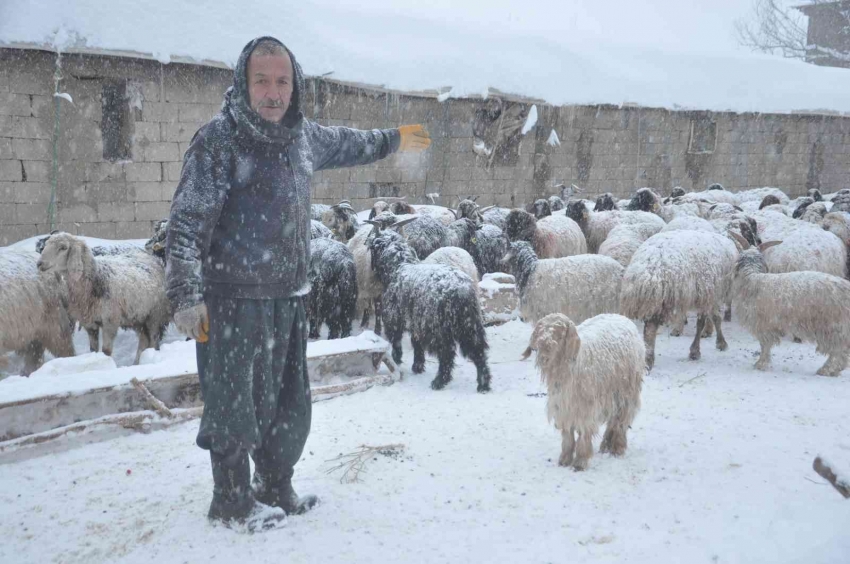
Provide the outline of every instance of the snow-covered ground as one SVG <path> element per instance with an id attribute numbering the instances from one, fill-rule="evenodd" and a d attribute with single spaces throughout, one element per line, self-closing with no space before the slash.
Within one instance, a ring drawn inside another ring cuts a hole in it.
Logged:
<path id="1" fill-rule="evenodd" d="M 850 552 L 850 504 L 811 470 L 812 459 L 821 452 L 846 474 L 850 469 L 850 425 L 847 418 L 850 371 L 835 379 L 813 375 L 824 358 L 815 354 L 814 345 L 785 342 L 774 350 L 774 370 L 764 373 L 752 370 L 758 344 L 733 322 L 725 331 L 731 350 L 721 354 L 705 339 L 701 362 L 685 361 L 694 319 L 680 339 L 659 334 L 656 367 L 643 383 L 643 408 L 629 433 L 629 451 L 623 459 L 595 455 L 587 472 L 578 473 L 556 466 L 561 440 L 544 416 L 545 399 L 532 361 L 518 361 L 532 328 L 517 321 L 489 329 L 494 392 L 477 395 L 473 365 L 459 361 L 454 380 L 442 393 L 429 389 L 437 364 L 430 358 L 425 375 L 411 375 L 395 385 L 315 404 L 312 432 L 296 475 L 296 489 L 319 494 L 323 504 L 306 516 L 292 518 L 283 530 L 248 537 L 212 527 L 204 520 L 212 485 L 207 454 L 194 445 L 197 421 L 148 435 L 134 435 L 0 467 L 0 562 L 232 562 L 413 563 L 436 562 L 647 562 L 846 563 Z M 327 475 L 330 459 L 361 446 L 405 443 L 406 450 L 398 459 L 379 455 L 368 464 L 360 483 L 340 483 L 339 474 Z"/>

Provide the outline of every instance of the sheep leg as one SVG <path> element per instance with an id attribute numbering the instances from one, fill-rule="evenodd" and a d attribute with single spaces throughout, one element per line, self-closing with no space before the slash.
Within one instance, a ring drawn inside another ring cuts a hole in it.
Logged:
<path id="1" fill-rule="evenodd" d="M 761 350 L 759 359 L 757 361 L 754 367 L 758 370 L 766 371 L 769 367 L 771 362 L 771 349 L 773 345 L 772 340 L 764 339 L 760 339 Z"/>
<path id="2" fill-rule="evenodd" d="M 99 349 L 99 328 L 96 324 L 95 326 L 91 326 L 85 327 L 89 340 L 89 348 L 90 352 L 97 352 Z"/>
<path id="3" fill-rule="evenodd" d="M 578 432 L 578 439 L 576 447 L 576 456 L 572 466 L 575 471 L 583 471 L 588 467 L 589 461 L 593 454 L 593 448 L 592 441 L 593 433 L 588 429 L 584 429 Z"/>
<path id="4" fill-rule="evenodd" d="M 570 428 L 569 430 L 566 429 L 562 430 L 562 450 L 560 455 L 558 464 L 563 467 L 567 467 L 571 465 L 574 457 L 575 443 L 574 428 Z"/>
<path id="5" fill-rule="evenodd" d="M 714 323 L 716 330 L 716 348 L 721 351 L 725 351 L 728 349 L 728 345 L 722 332 L 722 322 L 721 318 L 719 314 L 714 314 L 713 317 Z"/>
<path id="6" fill-rule="evenodd" d="M 329 330 L 328 338 L 329 340 L 336 339 L 340 338 L 341 326 L 341 322 L 339 318 L 339 313 L 335 312 L 327 321 L 328 326 Z"/>
<path id="7" fill-rule="evenodd" d="M 420 374 L 424 372 L 425 368 L 425 355 L 424 350 L 420 341 L 411 335 L 411 340 L 414 352 L 414 359 L 412 367 L 412 372 L 415 374 Z"/>
<path id="8" fill-rule="evenodd" d="M 431 385 L 432 389 L 437 390 L 443 389 L 452 379 L 452 374 L 456 353 L 454 346 L 443 346 L 439 355 L 439 365 L 437 374 Z"/>
<path id="9" fill-rule="evenodd" d="M 684 327 L 687 321 L 687 315 L 681 315 L 674 320 L 670 333 L 671 336 L 677 337 L 683 335 Z"/>
<path id="10" fill-rule="evenodd" d="M 710 338 L 714 332 L 715 325 L 713 320 L 713 316 L 708 316 L 707 314 L 704 328 L 701 334 L 701 338 Z"/>
<path id="11" fill-rule="evenodd" d="M 847 365 L 847 357 L 845 353 L 834 353 L 830 354 L 825 364 L 817 371 L 817 375 L 833 377 L 838 377 Z"/>
<path id="12" fill-rule="evenodd" d="M 701 335 L 705 326 L 706 318 L 706 314 L 699 314 L 697 320 L 697 324 L 695 336 L 690 348 L 689 359 L 694 361 L 701 359 L 700 343 Z"/>
<path id="13" fill-rule="evenodd" d="M 375 318 L 375 331 L 374 331 L 377 335 L 381 335 L 382 325 L 382 298 L 378 297 L 373 300 L 374 304 Z"/>
<path id="14" fill-rule="evenodd" d="M 731 298 L 727 300 L 724 314 L 723 319 L 724 322 L 731 322 L 732 312 L 732 302 Z"/>
<path id="15" fill-rule="evenodd" d="M 628 425 L 624 425 L 618 418 L 613 418 L 607 423 L 606 430 L 599 451 L 609 453 L 614 456 L 621 456 L 625 453 L 627 446 L 627 433 Z"/>
<path id="16" fill-rule="evenodd" d="M 138 339 L 138 346 L 133 365 L 138 365 L 139 363 L 142 352 L 148 348 L 149 348 L 149 339 L 144 331 L 137 331 Z"/>
<path id="17" fill-rule="evenodd" d="M 19 355 L 24 357 L 25 363 L 22 375 L 24 376 L 28 376 L 42 366 L 44 359 L 44 345 L 39 341 L 31 341 L 26 345 L 24 349 L 16 351 Z"/>
<path id="18" fill-rule="evenodd" d="M 654 365 L 655 355 L 654 351 L 657 333 L 660 322 L 659 318 L 654 318 L 645 321 L 644 328 L 644 338 L 646 350 L 646 358 L 645 356 L 647 370 L 651 370 Z"/>
<path id="19" fill-rule="evenodd" d="M 114 340 L 118 330 L 118 327 L 113 325 L 102 325 L 102 353 L 108 356 L 112 356 Z"/>
<path id="20" fill-rule="evenodd" d="M 366 307 L 363 311 L 363 315 L 360 324 L 361 328 L 367 328 L 369 323 L 370 318 L 371 304 L 370 305 Z"/>

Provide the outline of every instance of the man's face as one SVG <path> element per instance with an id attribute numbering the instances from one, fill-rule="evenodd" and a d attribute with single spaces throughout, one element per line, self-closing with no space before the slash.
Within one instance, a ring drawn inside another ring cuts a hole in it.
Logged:
<path id="1" fill-rule="evenodd" d="M 290 104 L 294 81 L 292 64 L 288 55 L 251 55 L 248 62 L 247 72 L 250 107 L 265 120 L 276 123 L 282 119 Z"/>

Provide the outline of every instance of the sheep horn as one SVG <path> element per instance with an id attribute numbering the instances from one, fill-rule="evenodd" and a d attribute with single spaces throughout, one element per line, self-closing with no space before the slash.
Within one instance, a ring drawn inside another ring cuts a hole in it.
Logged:
<path id="1" fill-rule="evenodd" d="M 398 221 L 388 227 L 392 228 L 398 228 L 402 227 L 407 224 L 417 220 L 420 217 L 416 216 L 415 217 L 411 217 Z"/>
<path id="2" fill-rule="evenodd" d="M 574 191 L 579 193 L 584 192 L 584 189 L 581 188 L 574 184 L 571 184 L 571 189 Z"/>
<path id="3" fill-rule="evenodd" d="M 762 243 L 758 246 L 759 252 L 763 252 L 769 248 L 778 245 L 782 243 L 782 241 L 770 241 Z"/>
<path id="4" fill-rule="evenodd" d="M 470 197 L 469 199 L 474 202 L 476 202 L 479 196 L 480 195 L 475 195 L 477 196 Z"/>
<path id="5" fill-rule="evenodd" d="M 743 212 L 744 210 L 740 207 L 736 205 L 733 205 L 733 208 L 738 211 Z"/>
<path id="6" fill-rule="evenodd" d="M 750 248 L 750 243 L 743 237 L 737 233 L 733 231 L 728 231 L 729 235 L 738 242 L 742 249 L 742 250 L 746 250 Z"/>
<path id="7" fill-rule="evenodd" d="M 477 210 L 479 214 L 482 214 L 498 206 L 494 205 L 491 205 L 483 208 L 481 208 Z"/>
<path id="8" fill-rule="evenodd" d="M 447 208 L 448 210 L 452 212 L 456 220 L 460 218 L 459 217 L 458 213 L 455 209 L 451 208 Z"/>

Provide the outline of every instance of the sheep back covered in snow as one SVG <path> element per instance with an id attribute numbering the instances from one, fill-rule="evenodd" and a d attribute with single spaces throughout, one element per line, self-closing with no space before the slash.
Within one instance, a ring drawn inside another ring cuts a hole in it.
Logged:
<path id="1" fill-rule="evenodd" d="M 510 241 L 526 241 L 532 243 L 535 251 L 540 258 L 558 258 L 587 253 L 586 241 L 581 229 L 577 223 L 568 217 L 559 215 L 549 216 L 538 220 L 531 214 L 522 210 L 511 210 L 507 218 L 505 231 Z"/>
<path id="2" fill-rule="evenodd" d="M 45 347 L 56 356 L 66 357 L 75 355 L 72 339 L 73 322 L 65 306 L 67 298 L 64 286 L 57 282 L 52 283 L 39 275 L 37 264 L 39 257 L 37 253 L 4 248 L 0 253 L 0 321 L 0 352 L 17 351 L 25 357 L 24 376 L 41 367 Z"/>
<path id="3" fill-rule="evenodd" d="M 592 440 L 602 424 L 606 424 L 606 431 L 600 446 L 600 452 L 609 452 L 617 457 L 624 454 L 627 447 L 627 431 L 640 408 L 640 396 L 644 371 L 645 345 L 633 322 L 623 316 L 612 314 L 600 315 L 589 319 L 577 326 L 565 314 L 549 314 L 537 322 L 524 357 L 530 356 L 531 350 L 537 350 L 536 364 L 548 389 L 547 416 L 562 433 L 562 450 L 558 464 L 584 471 L 593 453 Z"/>
<path id="4" fill-rule="evenodd" d="M 472 256 L 462 248 L 451 246 L 439 248 L 429 255 L 422 263 L 425 264 L 440 264 L 451 267 L 465 274 L 470 277 L 477 292 L 478 292 L 479 273 Z"/>
<path id="5" fill-rule="evenodd" d="M 816 271 L 842 277 L 846 274 L 847 253 L 845 246 L 837 236 L 815 225 L 792 219 L 780 213 L 764 210 L 752 214 L 758 223 L 760 236 L 763 241 L 783 241 L 783 244 L 765 250 L 764 257 L 771 273 L 779 273 L 801 271 Z"/>
<path id="6" fill-rule="evenodd" d="M 731 276 L 737 257 L 736 245 L 727 237 L 719 234 L 701 231 L 674 231 L 656 234 L 643 243 L 634 255 L 624 274 L 621 292 L 621 313 L 628 317 L 645 321 L 647 365 L 651 368 L 654 363 L 654 341 L 658 325 L 674 319 L 679 315 L 695 310 L 699 313 L 697 337 L 691 347 L 690 359 L 695 360 L 700 357 L 699 338 L 707 315 L 713 318 L 717 332 L 717 347 L 725 351 L 726 343 L 721 332 L 719 310 L 730 290 Z"/>
<path id="7" fill-rule="evenodd" d="M 818 375 L 837 376 L 846 367 L 850 348 L 850 282 L 842 278 L 819 272 L 770 273 L 762 250 L 781 247 L 784 243 L 772 241 L 762 244 L 761 248 L 753 247 L 742 251 L 736 265 L 734 285 L 738 316 L 741 323 L 761 343 L 761 354 L 755 365 L 756 369 L 765 370 L 769 367 L 771 348 L 780 342 L 782 335 L 791 334 L 805 341 L 814 341 L 817 345 L 817 352 L 828 355 L 828 360 L 818 371 Z"/>

